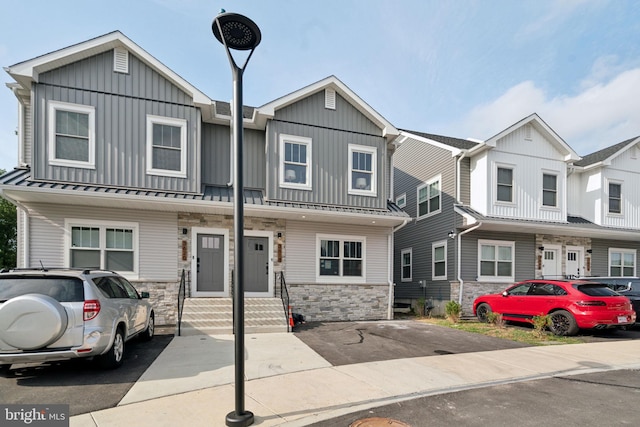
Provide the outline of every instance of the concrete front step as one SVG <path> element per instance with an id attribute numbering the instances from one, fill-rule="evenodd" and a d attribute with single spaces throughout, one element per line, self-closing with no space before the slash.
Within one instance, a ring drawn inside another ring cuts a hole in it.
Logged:
<path id="1" fill-rule="evenodd" d="M 231 298 L 190 298 L 185 299 L 180 330 L 175 332 L 181 335 L 220 334 L 233 334 L 233 303 Z M 245 298 L 244 305 L 244 311 L 245 323 L 244 327 L 245 333 L 257 333 L 288 332 L 288 320 L 284 313 L 281 300 L 276 298 Z"/>

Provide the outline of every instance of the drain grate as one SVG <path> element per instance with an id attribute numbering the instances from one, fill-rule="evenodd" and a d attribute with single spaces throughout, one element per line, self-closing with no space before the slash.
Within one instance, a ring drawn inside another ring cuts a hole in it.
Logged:
<path id="1" fill-rule="evenodd" d="M 401 421 L 395 420 L 390 418 L 374 417 L 372 418 L 361 419 L 352 423 L 349 427 L 411 427 L 410 425 Z"/>

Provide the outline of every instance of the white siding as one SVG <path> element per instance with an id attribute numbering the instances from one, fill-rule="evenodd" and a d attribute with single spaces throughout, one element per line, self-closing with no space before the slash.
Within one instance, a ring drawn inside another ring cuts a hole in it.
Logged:
<path id="1" fill-rule="evenodd" d="M 389 282 L 388 266 L 389 262 L 388 239 L 391 229 L 383 228 L 336 224 L 315 223 L 292 221 L 287 221 L 285 249 L 286 255 L 286 279 L 288 283 L 307 284 L 316 283 L 316 234 L 329 234 L 362 236 L 366 238 L 366 284 L 383 284 Z"/>
<path id="2" fill-rule="evenodd" d="M 470 188 L 470 200 L 473 208 L 484 215 L 486 215 L 488 211 L 490 192 L 490 180 L 487 162 L 487 154 L 486 152 L 471 158 Z"/>
<path id="3" fill-rule="evenodd" d="M 602 198 L 604 201 L 603 222 L 601 225 L 606 226 L 628 228 L 640 228 L 640 192 L 637 185 L 640 181 L 640 160 L 634 152 L 635 148 L 633 147 L 612 160 L 611 165 L 603 169 L 604 174 L 603 179 L 603 193 Z M 609 179 L 622 184 L 622 215 L 611 215 L 607 213 L 608 199 L 608 185 Z"/>
<path id="4" fill-rule="evenodd" d="M 170 213 L 147 211 L 125 211 L 116 209 L 38 204 L 31 206 L 30 218 L 30 242 L 29 267 L 38 267 L 42 264 L 46 267 L 64 267 L 64 252 L 65 222 L 66 218 L 95 220 L 97 224 L 101 221 L 137 222 L 139 226 L 139 280 L 154 281 L 176 280 L 178 268 L 178 250 L 177 246 L 178 238 L 177 217 L 176 213 Z"/>
<path id="5" fill-rule="evenodd" d="M 584 209 L 582 205 L 583 191 L 582 174 L 575 172 L 570 174 L 567 179 L 567 214 L 572 215 L 586 217 Z"/>

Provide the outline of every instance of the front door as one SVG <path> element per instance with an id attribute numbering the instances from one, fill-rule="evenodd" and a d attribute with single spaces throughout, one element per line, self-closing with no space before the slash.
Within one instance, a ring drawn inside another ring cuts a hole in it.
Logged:
<path id="1" fill-rule="evenodd" d="M 543 278 L 552 279 L 560 279 L 562 274 L 560 264 L 560 247 L 546 246 L 545 244 L 545 248 L 543 251 L 543 259 L 542 272 Z"/>
<path id="2" fill-rule="evenodd" d="M 244 241 L 245 245 L 244 286 L 245 293 L 253 295 L 260 296 L 269 292 L 270 277 L 269 242 L 268 237 L 249 236 L 245 236 Z"/>
<path id="3" fill-rule="evenodd" d="M 567 247 L 566 273 L 569 276 L 580 277 L 586 275 L 584 268 L 581 268 L 583 261 L 583 252 L 582 248 L 578 247 Z"/>
<path id="4" fill-rule="evenodd" d="M 227 239 L 226 232 L 218 233 L 213 230 L 208 230 L 199 232 L 196 230 L 193 232 L 195 248 L 194 253 L 193 267 L 192 271 L 195 272 L 195 282 L 192 288 L 192 296 L 197 297 L 228 297 L 228 271 Z"/>

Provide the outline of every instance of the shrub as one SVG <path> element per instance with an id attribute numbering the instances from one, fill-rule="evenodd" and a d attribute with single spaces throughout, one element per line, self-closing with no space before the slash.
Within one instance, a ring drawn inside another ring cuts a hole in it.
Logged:
<path id="1" fill-rule="evenodd" d="M 424 316 L 425 314 L 425 298 L 421 297 L 419 298 L 418 298 L 416 302 L 417 314 L 419 316 Z"/>
<path id="2" fill-rule="evenodd" d="M 501 313 L 492 312 L 488 312 L 490 313 L 487 313 L 487 321 L 492 324 L 500 328 L 504 328 L 505 324 L 505 322 Z"/>
<path id="3" fill-rule="evenodd" d="M 534 335 L 538 337 L 543 337 L 546 333 L 546 329 L 551 323 L 551 319 L 549 315 L 541 315 L 537 316 L 534 316 L 532 319 L 534 330 Z"/>
<path id="4" fill-rule="evenodd" d="M 449 301 L 445 306 L 445 312 L 447 317 L 451 322 L 456 323 L 459 321 L 461 312 L 461 305 L 454 301 Z"/>

